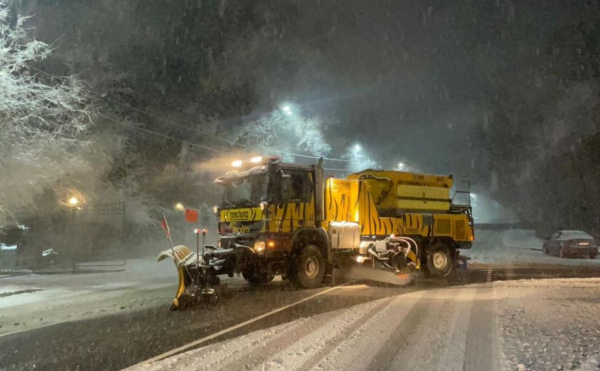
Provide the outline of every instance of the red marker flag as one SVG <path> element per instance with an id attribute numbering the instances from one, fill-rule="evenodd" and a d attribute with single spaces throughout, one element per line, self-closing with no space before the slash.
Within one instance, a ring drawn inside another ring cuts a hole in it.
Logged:
<path id="1" fill-rule="evenodd" d="M 170 230 L 165 216 L 163 213 L 163 218 L 161 224 L 162 229 L 165 231 L 166 235 L 167 238 L 170 239 Z"/>
<path id="2" fill-rule="evenodd" d="M 199 219 L 199 213 L 197 210 L 191 209 L 185 209 L 185 218 L 186 222 L 191 223 L 197 223 Z"/>

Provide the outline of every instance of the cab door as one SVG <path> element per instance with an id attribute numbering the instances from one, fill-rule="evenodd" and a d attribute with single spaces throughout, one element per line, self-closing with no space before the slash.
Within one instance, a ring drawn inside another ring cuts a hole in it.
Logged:
<path id="1" fill-rule="evenodd" d="M 271 219 L 272 225 L 271 231 L 276 232 L 291 232 L 300 227 L 315 225 L 315 220 L 313 174 L 308 170 L 283 169 L 279 171 L 281 178 L 278 201 L 277 199 L 274 215 Z"/>

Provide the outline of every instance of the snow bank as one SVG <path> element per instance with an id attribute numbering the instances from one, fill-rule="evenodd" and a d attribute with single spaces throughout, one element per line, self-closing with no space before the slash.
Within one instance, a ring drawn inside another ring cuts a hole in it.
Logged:
<path id="1" fill-rule="evenodd" d="M 582 364 L 579 370 L 580 371 L 599 371 L 600 369 L 600 354 L 588 358 L 586 361 L 585 360 Z"/>
<path id="2" fill-rule="evenodd" d="M 496 230 L 480 229 L 475 228 L 475 241 L 471 250 L 461 250 L 461 254 L 467 256 L 472 257 L 470 263 L 493 264 L 535 264 L 558 265 L 572 266 L 577 265 L 600 265 L 600 259 L 597 258 L 593 260 L 584 258 L 572 259 L 561 259 L 554 256 L 544 255 L 542 251 L 543 241 L 535 236 L 535 231 L 523 229 Z"/>
<path id="3" fill-rule="evenodd" d="M 543 245 L 544 241 L 537 237 L 534 230 L 511 229 L 504 232 L 502 239 L 503 245 L 507 247 L 517 248 L 521 249 L 530 250 L 541 250 Z"/>

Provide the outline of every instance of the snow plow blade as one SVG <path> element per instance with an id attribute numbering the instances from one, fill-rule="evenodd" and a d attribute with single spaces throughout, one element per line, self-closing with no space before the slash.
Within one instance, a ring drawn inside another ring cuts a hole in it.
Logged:
<path id="1" fill-rule="evenodd" d="M 231 250 L 219 249 L 212 246 L 204 246 L 209 251 L 200 256 L 185 246 L 181 245 L 168 250 L 161 252 L 158 257 L 158 262 L 170 257 L 173 259 L 178 273 L 178 285 L 176 294 L 171 306 L 171 310 L 183 310 L 187 308 L 201 303 L 210 304 L 215 304 L 218 297 L 217 290 L 221 290 L 225 287 L 220 285 L 220 280 L 218 276 L 221 272 L 214 267 L 227 266 L 227 260 L 221 258 L 231 254 Z"/>
<path id="2" fill-rule="evenodd" d="M 176 294 L 171 307 L 172 310 L 181 309 L 185 306 L 185 298 L 182 298 L 186 290 L 186 278 L 185 280 L 186 269 L 185 265 L 193 259 L 195 258 L 195 254 L 190 249 L 183 245 L 179 245 L 171 249 L 161 252 L 158 256 L 158 262 L 168 258 L 172 258 L 175 264 L 178 275 L 178 285 Z"/>

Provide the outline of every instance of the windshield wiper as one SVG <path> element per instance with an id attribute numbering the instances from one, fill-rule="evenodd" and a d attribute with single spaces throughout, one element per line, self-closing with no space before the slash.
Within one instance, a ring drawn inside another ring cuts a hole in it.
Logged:
<path id="1" fill-rule="evenodd" d="M 233 203 L 226 199 L 223 200 L 228 203 L 231 207 L 235 207 L 235 205 Z"/>
<path id="2" fill-rule="evenodd" d="M 256 206 L 257 204 L 257 203 L 248 198 L 245 197 L 244 199 L 248 201 L 253 205 Z"/>

